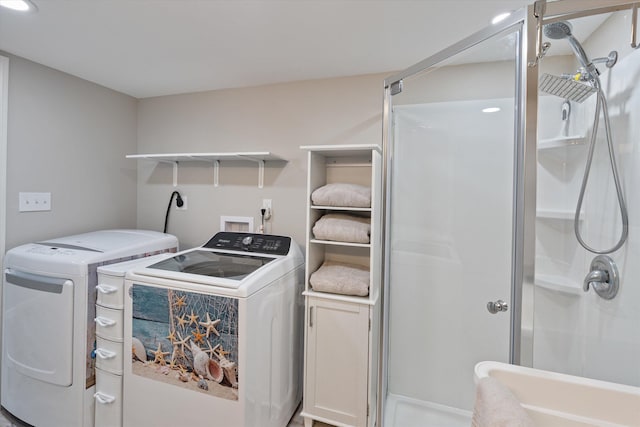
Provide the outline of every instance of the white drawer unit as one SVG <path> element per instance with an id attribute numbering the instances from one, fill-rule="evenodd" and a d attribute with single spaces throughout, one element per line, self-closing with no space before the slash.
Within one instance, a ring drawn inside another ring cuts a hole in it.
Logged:
<path id="1" fill-rule="evenodd" d="M 99 337 L 105 338 L 109 340 L 123 342 L 123 309 L 115 309 L 109 308 L 96 304 L 96 316 L 95 320 L 96 326 L 96 335 Z"/>
<path id="2" fill-rule="evenodd" d="M 98 368 L 96 370 L 96 378 L 97 384 L 94 396 L 95 402 L 95 425 L 100 426 L 109 427 L 122 426 L 122 376 L 111 373 Z"/>
<path id="3" fill-rule="evenodd" d="M 169 255 L 163 254 L 152 257 L 103 266 L 98 268 L 98 280 L 96 302 L 96 346 L 95 350 L 96 368 L 95 417 L 95 427 L 122 427 L 122 412 L 123 364 L 126 356 L 131 357 L 131 349 L 124 351 L 123 344 L 124 283 L 125 275 L 128 270 L 141 263 L 147 263 L 155 259 L 159 260 Z"/>

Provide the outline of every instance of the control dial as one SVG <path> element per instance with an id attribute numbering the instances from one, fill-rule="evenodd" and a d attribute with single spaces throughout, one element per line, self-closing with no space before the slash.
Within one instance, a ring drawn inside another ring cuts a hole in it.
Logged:
<path id="1" fill-rule="evenodd" d="M 246 246 L 250 245 L 253 241 L 253 236 L 247 236 L 242 239 L 242 244 Z"/>

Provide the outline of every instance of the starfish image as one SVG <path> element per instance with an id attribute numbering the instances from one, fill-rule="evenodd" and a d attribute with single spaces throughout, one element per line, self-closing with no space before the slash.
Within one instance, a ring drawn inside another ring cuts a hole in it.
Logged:
<path id="1" fill-rule="evenodd" d="M 194 324 L 198 324 L 197 320 L 199 316 L 195 315 L 194 316 L 193 310 L 192 310 L 190 315 L 187 316 L 189 320 L 189 325 Z"/>
<path id="2" fill-rule="evenodd" d="M 212 320 L 214 321 L 211 320 L 208 312 L 207 311 L 206 316 L 207 321 L 205 322 L 199 322 L 199 324 L 205 327 L 206 331 L 206 337 L 208 338 L 211 332 L 215 333 L 215 335 L 220 336 L 219 332 L 217 331 L 216 327 L 221 321 L 220 319 Z"/>
<path id="3" fill-rule="evenodd" d="M 208 350 L 203 350 L 204 352 L 209 354 L 210 358 L 211 357 L 215 354 L 216 350 L 220 347 L 220 344 L 215 345 L 217 346 L 211 347 L 211 342 L 210 344 L 209 340 L 206 340 L 206 343 L 209 348 Z"/>
<path id="4" fill-rule="evenodd" d="M 216 351 L 219 358 L 226 358 L 226 354 L 227 355 L 231 353 L 229 351 L 225 351 L 221 345 Z"/>
<path id="5" fill-rule="evenodd" d="M 185 316 L 183 313 L 181 317 L 175 316 L 175 317 L 180 327 L 181 327 L 184 329 L 187 322 L 187 320 L 183 317 Z"/>
<path id="6" fill-rule="evenodd" d="M 157 350 L 153 353 L 155 357 L 154 359 L 154 363 L 158 363 L 161 365 L 165 365 L 166 363 L 164 357 L 170 353 L 168 352 L 162 352 L 161 348 L 161 344 L 159 341 Z"/>
<path id="7" fill-rule="evenodd" d="M 175 302 L 173 303 L 175 307 L 179 308 L 178 309 L 183 307 L 186 306 L 186 295 L 184 295 L 182 296 L 177 298 Z"/>
<path id="8" fill-rule="evenodd" d="M 193 332 L 192 330 L 193 338 L 193 339 L 195 343 L 202 342 L 205 340 L 203 339 L 205 335 L 199 331 L 199 329 L 196 324 L 196 328 Z"/>
<path id="9" fill-rule="evenodd" d="M 191 337 L 192 336 L 188 335 L 183 339 L 179 333 L 178 331 L 178 336 L 179 340 L 177 340 L 174 342 L 175 346 L 180 346 L 180 350 L 184 355 L 184 348 L 187 342 Z"/>
<path id="10" fill-rule="evenodd" d="M 172 343 L 176 340 L 175 333 L 176 332 L 172 330 L 168 336 L 166 338 Z"/>
<path id="11" fill-rule="evenodd" d="M 171 370 L 179 369 L 179 365 L 177 364 L 176 363 L 174 356 L 177 350 L 177 346 L 174 346 L 174 351 L 171 359 L 168 366 Z"/>

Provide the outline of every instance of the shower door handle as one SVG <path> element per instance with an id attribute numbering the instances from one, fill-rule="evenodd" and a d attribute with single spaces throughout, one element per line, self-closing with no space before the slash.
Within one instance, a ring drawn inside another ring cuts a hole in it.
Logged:
<path id="1" fill-rule="evenodd" d="M 487 305 L 487 309 L 490 313 L 495 314 L 499 312 L 505 312 L 509 309 L 507 303 L 501 300 L 498 300 L 494 302 L 488 302 Z"/>

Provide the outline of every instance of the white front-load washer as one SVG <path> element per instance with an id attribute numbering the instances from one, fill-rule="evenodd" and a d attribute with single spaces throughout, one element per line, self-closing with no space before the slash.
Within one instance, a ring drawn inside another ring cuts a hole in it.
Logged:
<path id="1" fill-rule="evenodd" d="M 125 279 L 124 348 L 131 348 L 132 354 L 123 366 L 123 425 L 128 426 L 166 426 L 285 427 L 301 400 L 302 386 L 302 340 L 303 306 L 301 296 L 303 281 L 303 257 L 300 249 L 290 237 L 256 234 L 220 232 L 201 247 L 181 252 L 155 263 L 128 272 Z"/>
<path id="2" fill-rule="evenodd" d="M 23 422 L 40 427 L 58 427 L 93 426 L 95 367 L 94 348 L 96 340 L 95 333 L 97 270 L 99 266 L 147 256 L 158 253 L 177 251 L 178 241 L 174 236 L 153 231 L 139 230 L 103 230 L 18 246 L 8 251 L 5 257 L 2 297 L 2 359 L 1 402 L 4 409 Z"/>

